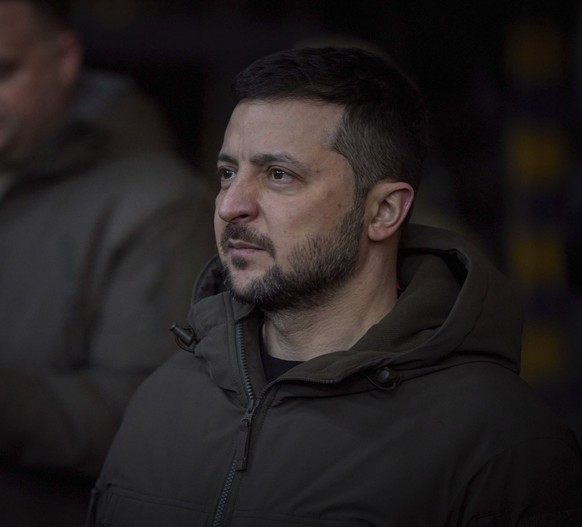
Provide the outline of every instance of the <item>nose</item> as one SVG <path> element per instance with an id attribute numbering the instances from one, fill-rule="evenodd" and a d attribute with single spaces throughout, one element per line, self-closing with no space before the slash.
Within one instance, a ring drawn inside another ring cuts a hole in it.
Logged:
<path id="1" fill-rule="evenodd" d="M 218 216 L 224 221 L 228 223 L 247 223 L 253 220 L 258 215 L 257 186 L 250 178 L 239 172 L 232 182 L 228 186 L 220 191 L 216 199 L 216 211 Z"/>

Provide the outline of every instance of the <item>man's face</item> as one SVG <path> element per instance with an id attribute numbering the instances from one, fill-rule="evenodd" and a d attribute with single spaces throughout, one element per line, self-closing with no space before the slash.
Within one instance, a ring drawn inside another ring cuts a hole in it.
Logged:
<path id="1" fill-rule="evenodd" d="M 19 161 L 29 153 L 63 118 L 70 79 L 66 75 L 66 62 L 68 58 L 63 51 L 62 41 L 58 32 L 49 30 L 39 22 L 36 14 L 27 2 L 16 0 L 0 1 L 0 167 Z"/>
<path id="2" fill-rule="evenodd" d="M 284 100 L 276 102 L 253 101 L 243 102 L 236 107 L 227 128 L 218 161 L 221 189 L 216 200 L 215 227 L 219 255 L 227 273 L 227 284 L 236 298 L 270 311 L 307 308 L 321 304 L 354 273 L 357 266 L 363 226 L 363 203 L 354 203 L 354 176 L 348 161 L 330 148 L 330 140 L 344 111 L 340 106 L 297 100 Z"/>

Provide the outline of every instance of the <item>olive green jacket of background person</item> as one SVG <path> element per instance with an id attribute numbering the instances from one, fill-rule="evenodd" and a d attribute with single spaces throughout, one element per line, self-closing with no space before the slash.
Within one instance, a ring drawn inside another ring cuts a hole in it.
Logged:
<path id="1" fill-rule="evenodd" d="M 308 360 L 267 384 L 260 357 L 261 313 L 223 293 L 220 262 L 212 261 L 198 283 L 183 340 L 185 347 L 142 384 L 130 405 L 95 488 L 88 526 L 139 527 L 489 527 L 582 526 L 582 456 L 575 437 L 518 376 L 521 329 L 520 302 L 510 284 L 469 244 L 446 231 L 410 225 L 399 251 L 399 280 L 403 289 L 393 310 L 352 347 Z"/>
<path id="2" fill-rule="evenodd" d="M 57 511 L 60 526 L 83 522 L 92 482 L 96 476 L 130 397 L 140 382 L 176 350 L 169 326 L 187 310 L 193 284 L 202 266 L 213 253 L 212 203 L 207 186 L 162 144 L 163 133 L 157 124 L 152 125 L 153 109 L 124 82 L 99 76 L 84 87 L 91 92 L 65 127 L 37 150 L 33 157 L 3 176 L 5 184 L 0 200 L 0 525 L 47 525 L 47 518 Z M 82 482 L 65 479 L 79 474 L 89 478 Z"/>

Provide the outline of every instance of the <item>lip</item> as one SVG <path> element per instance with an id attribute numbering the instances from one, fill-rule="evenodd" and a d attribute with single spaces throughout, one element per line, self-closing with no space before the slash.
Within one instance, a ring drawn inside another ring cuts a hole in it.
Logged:
<path id="1" fill-rule="evenodd" d="M 227 245 L 230 253 L 239 256 L 250 255 L 260 251 L 265 251 L 262 247 L 251 243 L 239 240 L 229 240 Z"/>
<path id="2" fill-rule="evenodd" d="M 228 243 L 228 247 L 231 249 L 245 249 L 260 250 L 264 250 L 259 246 L 255 245 L 251 243 L 239 240 L 235 240 L 231 239 Z"/>

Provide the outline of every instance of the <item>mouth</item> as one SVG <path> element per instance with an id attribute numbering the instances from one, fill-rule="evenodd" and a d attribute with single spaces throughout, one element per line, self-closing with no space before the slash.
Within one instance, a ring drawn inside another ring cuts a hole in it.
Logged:
<path id="1" fill-rule="evenodd" d="M 255 230 L 247 225 L 241 224 L 232 224 L 228 223 L 225 227 L 219 239 L 219 246 L 223 255 L 235 259 L 242 260 L 263 254 L 271 255 L 274 259 L 275 253 L 273 243 L 267 236 L 255 231 Z"/>
<path id="2" fill-rule="evenodd" d="M 260 251 L 265 251 L 265 249 L 260 246 L 242 240 L 230 239 L 227 244 L 228 251 L 231 255 L 236 256 L 248 256 L 256 253 Z"/>

